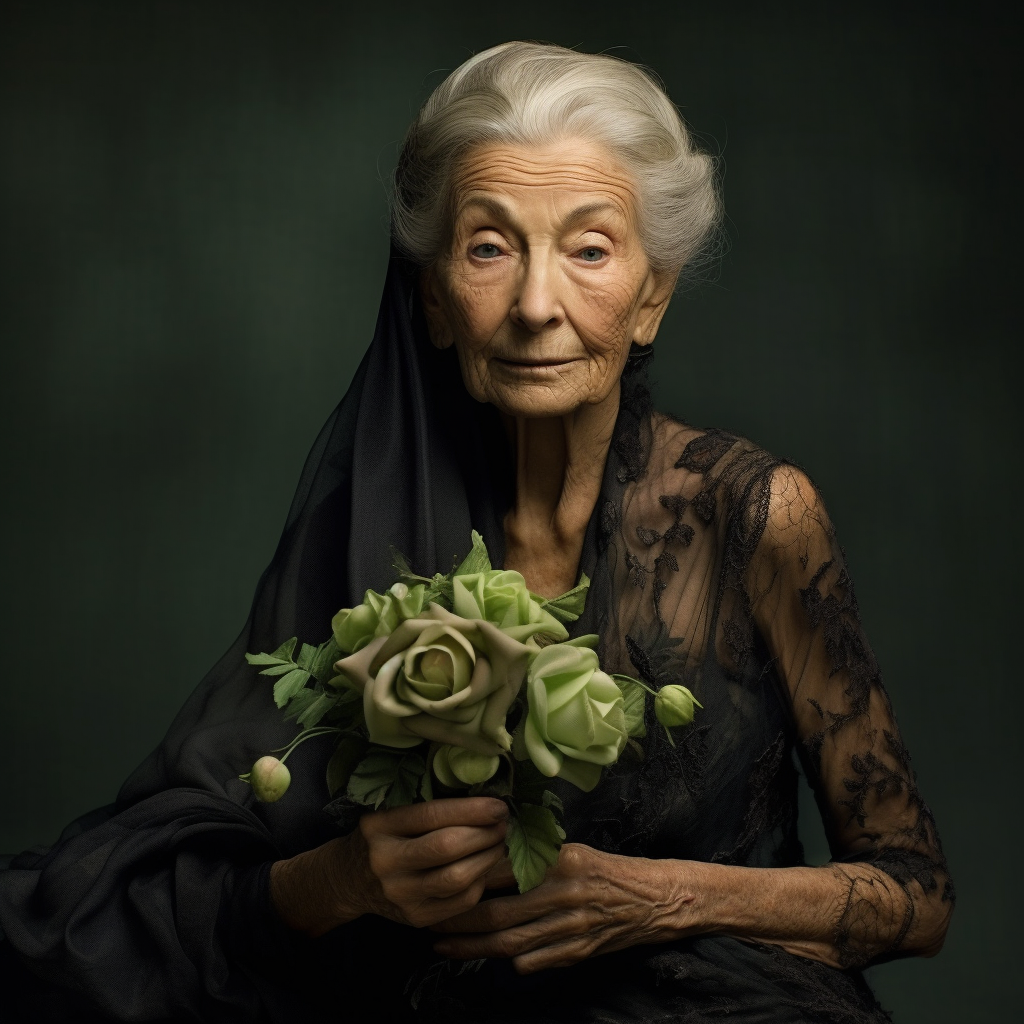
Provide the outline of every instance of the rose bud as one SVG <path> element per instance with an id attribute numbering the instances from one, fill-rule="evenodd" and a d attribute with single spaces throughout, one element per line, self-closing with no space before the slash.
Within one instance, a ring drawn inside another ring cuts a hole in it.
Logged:
<path id="1" fill-rule="evenodd" d="M 260 758 L 253 766 L 250 777 L 250 782 L 258 800 L 267 803 L 275 802 L 283 796 L 289 787 L 290 783 L 290 772 L 286 765 L 273 756 L 268 755 Z"/>
<path id="2" fill-rule="evenodd" d="M 434 773 L 443 784 L 452 788 L 461 788 L 484 782 L 492 778 L 499 766 L 500 760 L 499 756 L 491 756 L 451 745 L 442 745 L 437 751 L 433 761 Z"/>
<path id="3" fill-rule="evenodd" d="M 695 713 L 694 707 L 703 707 L 685 686 L 672 684 L 664 687 L 655 695 L 655 714 L 658 721 L 664 726 L 668 727 L 689 725 L 693 721 Z"/>

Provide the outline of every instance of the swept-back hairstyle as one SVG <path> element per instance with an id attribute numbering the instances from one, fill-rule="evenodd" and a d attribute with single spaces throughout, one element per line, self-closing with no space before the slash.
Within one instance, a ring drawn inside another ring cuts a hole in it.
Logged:
<path id="1" fill-rule="evenodd" d="M 392 207 L 392 229 L 395 243 L 420 266 L 429 266 L 445 253 L 451 237 L 454 205 L 453 182 L 458 164 L 475 147 L 487 144 L 542 145 L 569 138 L 582 138 L 602 144 L 635 180 L 639 193 L 638 226 L 642 246 L 653 268 L 662 271 L 698 270 L 716 252 L 721 211 L 713 158 L 696 147 L 681 116 L 658 82 L 644 68 L 608 55 L 581 53 L 555 45 L 519 41 L 502 44 L 477 54 L 452 72 L 430 95 L 407 134 L 396 171 Z"/>

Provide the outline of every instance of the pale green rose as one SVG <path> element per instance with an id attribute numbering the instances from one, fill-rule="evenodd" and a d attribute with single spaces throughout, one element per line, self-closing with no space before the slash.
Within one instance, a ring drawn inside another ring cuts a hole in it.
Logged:
<path id="1" fill-rule="evenodd" d="M 514 570 L 488 570 L 476 573 L 454 576 L 453 581 L 453 610 L 455 614 L 471 619 L 482 619 L 496 625 L 515 639 L 524 641 L 540 632 L 554 641 L 565 641 L 569 636 L 564 625 L 542 607 L 541 600 L 531 594 L 522 575 Z"/>
<path id="2" fill-rule="evenodd" d="M 415 746 L 425 740 L 454 745 L 492 758 L 511 748 L 511 739 L 505 727 L 506 714 L 523 684 L 530 657 L 535 650 L 505 634 L 497 626 L 482 620 L 467 620 L 433 604 L 421 616 L 401 622 L 389 636 L 375 638 L 357 652 L 335 663 L 335 669 L 363 694 L 364 716 L 371 741 L 398 748 Z"/>
<path id="3" fill-rule="evenodd" d="M 528 710 L 516 753 L 521 759 L 529 758 L 545 776 L 563 778 L 587 792 L 596 786 L 603 767 L 617 761 L 628 738 L 621 692 L 613 679 L 599 668 L 598 655 L 591 649 L 565 644 L 544 647 L 533 659 L 527 675 Z"/>
<path id="4" fill-rule="evenodd" d="M 436 776 L 443 784 L 451 788 L 465 788 L 472 785 L 484 782 L 493 777 L 500 764 L 500 756 L 489 756 L 463 748 L 445 744 L 439 747 L 433 758 L 433 769 Z"/>
<path id="5" fill-rule="evenodd" d="M 673 684 L 664 687 L 656 693 L 654 705 L 656 718 L 664 726 L 668 727 L 689 725 L 693 721 L 695 714 L 695 707 L 703 707 L 685 686 Z"/>
<path id="6" fill-rule="evenodd" d="M 275 757 L 268 755 L 262 757 L 256 761 L 251 770 L 249 780 L 255 795 L 259 801 L 266 803 L 274 802 L 281 798 L 290 786 L 290 772 L 286 765 Z"/>
<path id="7" fill-rule="evenodd" d="M 332 629 L 335 640 L 340 648 L 347 653 L 359 651 L 375 638 L 390 635 L 401 621 L 418 615 L 422 612 L 425 586 L 421 584 L 411 588 L 402 583 L 396 583 L 383 595 L 370 590 L 366 590 L 363 603 L 351 609 L 341 609 L 332 620 Z"/>

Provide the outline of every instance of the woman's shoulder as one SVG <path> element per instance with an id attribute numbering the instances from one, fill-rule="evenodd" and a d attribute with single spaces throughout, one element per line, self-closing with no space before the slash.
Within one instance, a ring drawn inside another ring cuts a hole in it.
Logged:
<path id="1" fill-rule="evenodd" d="M 664 413 L 651 413 L 650 451 L 645 479 L 649 500 L 679 512 L 685 508 L 707 527 L 717 523 L 746 545 L 756 544 L 766 532 L 775 536 L 787 532 L 811 516 L 830 533 L 830 526 L 818 490 L 806 472 L 796 464 L 773 453 L 748 438 L 719 427 L 699 427 Z"/>
<path id="2" fill-rule="evenodd" d="M 777 456 L 750 439 L 720 427 L 699 427 L 660 411 L 651 414 L 650 453 L 646 475 L 673 492 L 688 496 L 711 490 L 726 498 L 739 486 L 742 490 L 755 480 L 770 480 L 776 471 L 782 469 L 802 474 L 802 470 L 787 460 Z"/>

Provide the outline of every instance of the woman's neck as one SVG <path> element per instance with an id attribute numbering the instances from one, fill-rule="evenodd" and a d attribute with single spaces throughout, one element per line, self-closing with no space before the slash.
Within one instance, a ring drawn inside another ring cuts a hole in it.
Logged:
<path id="1" fill-rule="evenodd" d="M 585 405 L 565 416 L 547 419 L 505 418 L 515 454 L 515 499 L 504 521 L 506 545 L 505 567 L 521 572 L 531 590 L 545 597 L 554 597 L 575 586 L 586 529 L 598 499 L 619 405 L 619 386 L 601 403 Z"/>

